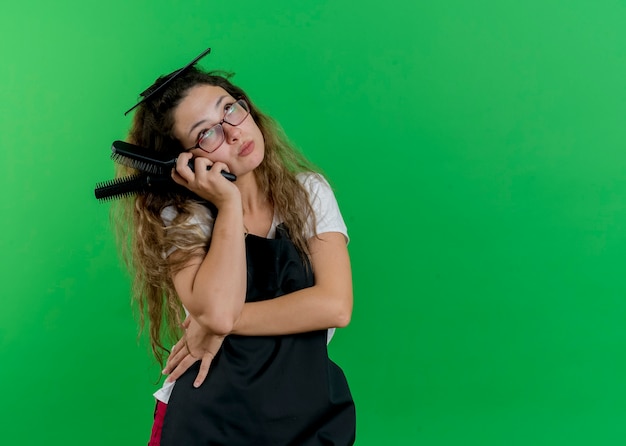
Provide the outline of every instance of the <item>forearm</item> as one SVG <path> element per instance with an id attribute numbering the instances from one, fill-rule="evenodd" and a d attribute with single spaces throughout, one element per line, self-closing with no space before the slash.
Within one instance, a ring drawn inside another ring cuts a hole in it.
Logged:
<path id="1" fill-rule="evenodd" d="M 290 334 L 346 326 L 351 318 L 353 303 L 353 294 L 350 262 L 343 234 L 337 233 L 325 233 L 309 240 L 312 268 L 315 278 L 315 284 L 311 287 L 302 289 L 283 296 L 263 301 L 245 304 L 241 313 L 233 328 L 232 333 L 253 336 Z"/>
<path id="2" fill-rule="evenodd" d="M 221 209 L 216 219 L 208 252 L 199 265 L 187 273 L 188 277 L 181 276 L 179 294 L 183 303 L 193 317 L 202 325 L 216 334 L 226 334 L 231 331 L 234 323 L 239 317 L 245 301 L 246 285 L 246 260 L 242 213 L 240 207 L 233 206 Z"/>
<path id="3" fill-rule="evenodd" d="M 307 288 L 276 298 L 258 302 L 246 303 L 231 333 L 250 336 L 266 336 L 292 334 L 337 327 L 344 327 L 349 324 L 352 312 L 353 302 L 351 282 L 347 282 L 343 290 L 330 293 L 315 286 Z"/>

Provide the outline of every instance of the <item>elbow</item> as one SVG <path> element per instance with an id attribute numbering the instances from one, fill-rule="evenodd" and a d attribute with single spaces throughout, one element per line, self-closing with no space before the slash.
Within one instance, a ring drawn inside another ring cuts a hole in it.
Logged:
<path id="1" fill-rule="evenodd" d="M 190 305 L 188 309 L 195 319 L 204 329 L 213 334 L 219 336 L 226 336 L 232 333 L 236 322 L 240 316 L 245 298 L 244 293 L 239 300 L 239 296 L 233 296 L 225 294 L 211 293 L 200 289 L 192 301 L 196 305 Z M 211 299 L 206 298 L 207 295 L 211 295 Z"/>
<path id="2" fill-rule="evenodd" d="M 234 318 L 233 318 L 228 315 L 199 315 L 197 319 L 198 323 L 211 333 L 218 336 L 226 336 L 230 334 L 233 330 L 235 322 Z"/>
<path id="3" fill-rule="evenodd" d="M 334 327 L 339 328 L 343 328 L 348 326 L 351 320 L 351 312 L 344 312 L 346 313 L 341 313 L 337 315 L 336 320 Z"/>
<path id="4" fill-rule="evenodd" d="M 348 298 L 342 300 L 340 305 L 337 305 L 334 312 L 334 327 L 339 328 L 343 328 L 349 325 L 351 319 L 353 307 L 352 298 L 351 293 Z"/>

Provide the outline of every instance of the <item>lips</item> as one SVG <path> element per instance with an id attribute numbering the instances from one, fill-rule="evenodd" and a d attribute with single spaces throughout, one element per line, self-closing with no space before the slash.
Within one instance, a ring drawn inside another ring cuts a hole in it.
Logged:
<path id="1" fill-rule="evenodd" d="M 243 144 L 240 149 L 238 155 L 241 156 L 245 156 L 252 152 L 254 149 L 254 142 L 252 141 L 248 141 Z"/>

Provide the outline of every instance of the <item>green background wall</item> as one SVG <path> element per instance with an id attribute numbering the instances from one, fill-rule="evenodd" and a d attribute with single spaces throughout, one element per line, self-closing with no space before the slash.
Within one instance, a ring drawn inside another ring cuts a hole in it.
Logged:
<path id="1" fill-rule="evenodd" d="M 157 75 L 171 71 L 210 45 L 214 51 L 202 65 L 236 71 L 236 79 L 264 110 L 277 118 L 297 145 L 324 170 L 333 183 L 350 229 L 356 303 L 352 325 L 337 333 L 330 354 L 347 372 L 358 408 L 358 445 L 623 445 L 626 435 L 626 3 L 622 0 L 337 1 L 112 1 L 104 2 L 26 0 L 3 5 L 0 15 L 0 152 L 1 230 L 0 383 L 0 443 L 8 445 L 135 445 L 147 443 L 158 371 L 144 343 L 135 342 L 136 328 L 128 298 L 128 280 L 117 259 L 108 223 L 108 206 L 93 199 L 94 183 L 111 178 L 110 141 L 123 137 L 131 120 L 122 114 Z"/>

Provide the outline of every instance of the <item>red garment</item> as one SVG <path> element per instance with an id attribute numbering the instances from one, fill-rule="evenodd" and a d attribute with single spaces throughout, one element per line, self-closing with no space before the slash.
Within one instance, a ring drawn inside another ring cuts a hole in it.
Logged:
<path id="1" fill-rule="evenodd" d="M 161 434 L 164 419 L 167 407 L 168 405 L 158 400 L 155 409 L 154 420 L 150 440 L 147 446 L 160 446 Z"/>

